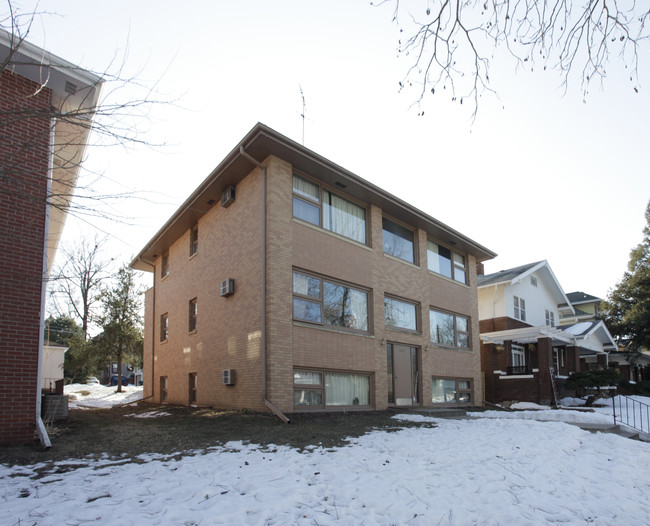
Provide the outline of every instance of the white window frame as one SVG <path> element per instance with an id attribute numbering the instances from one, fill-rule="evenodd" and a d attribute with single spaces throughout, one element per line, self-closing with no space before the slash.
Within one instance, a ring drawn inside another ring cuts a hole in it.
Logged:
<path id="1" fill-rule="evenodd" d="M 526 322 L 526 312 L 525 299 L 513 295 L 514 311 L 514 318 Z"/>
<path id="2" fill-rule="evenodd" d="M 525 347 L 523 345 L 515 344 L 511 344 L 511 367 L 525 367 L 526 365 Z"/>

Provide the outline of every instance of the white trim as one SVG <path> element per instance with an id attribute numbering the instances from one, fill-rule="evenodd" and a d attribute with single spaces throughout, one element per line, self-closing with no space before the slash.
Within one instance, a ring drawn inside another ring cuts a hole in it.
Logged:
<path id="1" fill-rule="evenodd" d="M 507 379 L 533 379 L 535 375 L 529 374 L 531 375 L 512 375 L 500 376 L 499 378 L 500 380 Z"/>

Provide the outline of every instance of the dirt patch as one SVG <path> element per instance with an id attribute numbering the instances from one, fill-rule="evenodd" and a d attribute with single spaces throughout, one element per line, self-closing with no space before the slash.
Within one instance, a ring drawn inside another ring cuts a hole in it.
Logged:
<path id="1" fill-rule="evenodd" d="M 65 459 L 79 459 L 105 457 L 135 462 L 139 454 L 154 453 L 168 455 L 202 452 L 211 447 L 222 446 L 231 441 L 239 441 L 267 446 L 272 445 L 293 447 L 301 450 L 310 446 L 321 446 L 327 448 L 346 445 L 348 438 L 358 437 L 376 429 L 392 431 L 406 427 L 433 426 L 425 424 L 397 421 L 391 418 L 395 413 L 388 412 L 313 413 L 291 415 L 291 424 L 285 424 L 273 415 L 241 411 L 228 411 L 180 406 L 155 406 L 141 404 L 109 409 L 89 410 L 70 410 L 67 420 L 55 424 L 50 433 L 52 448 L 44 451 L 37 442 L 33 445 L 0 447 L 0 463 L 24 465 L 56 462 L 60 467 Z M 152 412 L 165 412 L 167 416 L 145 417 Z"/>

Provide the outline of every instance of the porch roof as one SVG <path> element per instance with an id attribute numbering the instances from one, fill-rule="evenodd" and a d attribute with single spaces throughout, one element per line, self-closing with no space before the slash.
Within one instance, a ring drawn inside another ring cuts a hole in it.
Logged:
<path id="1" fill-rule="evenodd" d="M 594 332 L 577 335 L 558 327 L 544 326 L 537 327 L 528 327 L 483 333 L 479 336 L 483 342 L 490 344 L 502 344 L 506 341 L 512 341 L 523 344 L 536 343 L 539 339 L 546 338 L 551 339 L 553 345 L 571 345 L 578 348 L 580 355 L 586 355 L 601 354 L 605 353 L 605 343 L 598 338 Z"/>

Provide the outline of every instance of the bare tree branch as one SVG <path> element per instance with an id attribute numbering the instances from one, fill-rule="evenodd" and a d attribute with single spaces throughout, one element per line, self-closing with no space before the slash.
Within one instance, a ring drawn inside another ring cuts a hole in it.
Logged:
<path id="1" fill-rule="evenodd" d="M 647 23 L 650 17 L 650 8 L 636 0 L 518 0 L 426 0 L 406 7 L 398 0 L 381 0 L 373 5 L 393 5 L 392 18 L 406 38 L 398 41 L 398 53 L 412 61 L 400 83 L 400 89 L 416 88 L 414 105 L 419 106 L 427 94 L 438 94 L 447 89 L 452 101 L 472 100 L 474 106 L 473 117 L 478 109 L 478 98 L 484 91 L 490 91 L 490 59 L 501 46 L 515 59 L 517 65 L 533 68 L 537 65 L 559 72 L 565 91 L 571 80 L 578 77 L 583 97 L 587 97 L 590 85 L 596 79 L 601 81 L 607 77 L 607 67 L 614 61 L 621 61 L 628 70 L 633 91 L 638 92 L 639 45 L 650 37 Z"/>

